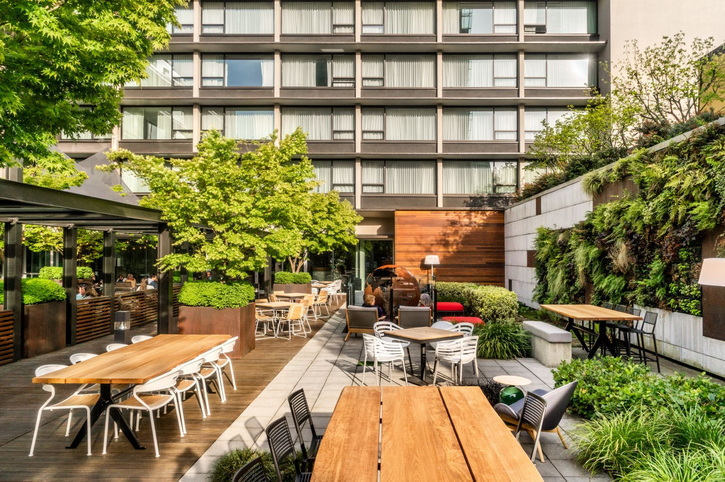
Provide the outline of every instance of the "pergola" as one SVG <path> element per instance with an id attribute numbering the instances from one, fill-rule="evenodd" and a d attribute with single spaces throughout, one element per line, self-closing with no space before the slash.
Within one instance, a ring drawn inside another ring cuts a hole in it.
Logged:
<path id="1" fill-rule="evenodd" d="M 104 232 L 103 271 L 104 295 L 114 297 L 115 240 L 118 233 L 139 234 L 153 234 L 158 236 L 157 254 L 159 258 L 171 253 L 171 241 L 167 224 L 162 221 L 160 211 L 141 207 L 130 203 L 107 200 L 74 193 L 44 188 L 8 180 L 0 179 L 0 222 L 4 223 L 5 243 L 5 261 L 3 265 L 3 278 L 5 282 L 5 309 L 13 311 L 15 334 L 14 347 L 15 359 L 20 359 L 22 337 L 17 335 L 21 332 L 22 303 L 21 280 L 24 274 L 22 236 L 22 224 L 30 224 L 61 227 L 64 234 L 63 265 L 63 286 L 67 294 L 66 313 L 70 345 L 76 343 L 73 338 L 77 309 L 75 294 L 77 290 L 76 267 L 77 228 L 96 230 Z M 159 273 L 158 288 L 158 333 L 175 333 L 178 328 L 174 326 L 172 306 L 172 277 L 164 273 Z"/>

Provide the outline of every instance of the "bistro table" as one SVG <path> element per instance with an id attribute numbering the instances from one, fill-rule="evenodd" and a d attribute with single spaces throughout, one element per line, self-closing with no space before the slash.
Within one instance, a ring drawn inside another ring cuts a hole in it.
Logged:
<path id="1" fill-rule="evenodd" d="M 421 380 L 425 381 L 426 360 L 426 347 L 427 343 L 431 343 L 443 341 L 450 341 L 464 337 L 463 333 L 435 328 L 429 327 L 417 327 L 411 328 L 382 332 L 387 337 L 420 344 L 421 348 L 421 365 L 420 376 Z"/>
<path id="2" fill-rule="evenodd" d="M 318 451 L 312 476 L 312 482 L 328 482 L 344 480 L 349 482 L 448 481 L 539 481 L 543 480 L 523 449 L 483 395 L 479 387 L 345 387 L 338 401 Z"/>
<path id="3" fill-rule="evenodd" d="M 91 425 L 94 425 L 107 406 L 115 402 L 110 388 L 112 384 L 142 384 L 168 372 L 178 366 L 199 356 L 220 345 L 229 339 L 231 335 L 179 335 L 161 334 L 147 340 L 104 353 L 74 365 L 52 372 L 40 377 L 33 378 L 32 383 L 55 384 L 100 384 L 100 398 L 91 411 Z M 135 449 L 143 449 L 118 409 L 112 409 L 110 415 Z M 76 448 L 86 435 L 86 421 L 68 448 Z"/>
<path id="4" fill-rule="evenodd" d="M 599 348 L 607 348 L 613 356 L 617 354 L 614 346 L 607 336 L 606 329 L 606 321 L 624 321 L 622 322 L 641 320 L 640 316 L 601 307 L 589 304 L 546 304 L 541 307 L 567 318 L 567 324 L 565 329 L 574 333 L 584 349 L 588 352 L 588 358 L 593 358 L 596 354 Z M 582 333 L 588 331 L 582 327 L 576 325 L 576 321 L 591 321 L 595 322 L 599 325 L 595 333 L 597 335 L 594 343 L 588 347 Z"/>
<path id="5" fill-rule="evenodd" d="M 287 299 L 291 301 L 302 299 L 306 296 L 311 295 L 311 293 L 303 293 L 296 292 L 292 293 L 284 293 L 278 294 L 276 295 L 278 299 Z"/>

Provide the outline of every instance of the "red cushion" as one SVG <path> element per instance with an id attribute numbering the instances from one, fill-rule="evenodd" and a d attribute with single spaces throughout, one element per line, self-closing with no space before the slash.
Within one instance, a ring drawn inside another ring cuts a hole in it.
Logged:
<path id="1" fill-rule="evenodd" d="M 477 317 L 457 316 L 442 317 L 442 321 L 448 321 L 454 323 L 462 322 L 466 322 L 474 324 L 486 324 L 482 319 Z"/>
<path id="2" fill-rule="evenodd" d="M 464 312 L 464 307 L 461 303 L 455 302 L 437 302 L 437 311 L 442 312 Z"/>

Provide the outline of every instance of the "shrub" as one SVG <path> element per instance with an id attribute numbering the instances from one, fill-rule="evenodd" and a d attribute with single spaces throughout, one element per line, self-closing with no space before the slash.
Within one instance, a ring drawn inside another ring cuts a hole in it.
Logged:
<path id="1" fill-rule="evenodd" d="M 179 302 L 184 305 L 191 306 L 201 306 L 212 307 L 218 309 L 241 307 L 248 305 L 255 297 L 254 287 L 246 282 L 241 282 L 225 283 L 210 281 L 188 281 L 182 287 L 178 296 Z"/>
<path id="2" fill-rule="evenodd" d="M 53 301 L 62 301 L 66 299 L 65 289 L 53 281 L 49 280 L 34 278 L 22 279 L 23 304 L 29 305 Z M 4 283 L 0 280 L 0 293 L 4 292 Z"/>
<path id="3" fill-rule="evenodd" d="M 246 448 L 233 450 L 219 457 L 215 462 L 208 480 L 211 482 L 227 482 L 231 480 L 236 471 L 250 461 L 259 456 L 262 460 L 268 480 L 276 479 L 276 474 L 272 457 L 269 452 Z M 283 481 L 294 481 L 295 477 L 294 466 L 289 458 L 281 467 L 283 477 Z"/>
<path id="4" fill-rule="evenodd" d="M 304 272 L 297 273 L 285 272 L 275 272 L 275 283 L 280 284 L 306 284 L 311 282 L 311 274 Z"/>
<path id="5" fill-rule="evenodd" d="M 483 325 L 477 325 L 474 329 L 474 335 L 479 336 L 477 355 L 482 358 L 501 359 L 512 359 L 521 356 L 526 356 L 530 348 L 530 335 L 520 324 L 513 322 L 500 322 L 498 323 L 490 323 Z"/>
<path id="6" fill-rule="evenodd" d="M 657 481 L 700 482 L 716 482 L 725 480 L 725 447 L 711 445 L 705 446 L 693 445 L 684 450 L 675 452 L 668 450 L 661 450 L 646 458 L 638 458 L 638 467 L 623 476 L 620 480 L 624 482 Z"/>
<path id="7" fill-rule="evenodd" d="M 470 313 L 481 318 L 488 323 L 503 322 L 514 322 L 518 312 L 518 302 L 516 294 L 502 287 L 469 283 L 441 282 L 436 285 L 437 301 L 452 301 L 462 303 Z"/>
<path id="8" fill-rule="evenodd" d="M 42 279 L 57 280 L 61 280 L 63 276 L 63 267 L 53 267 L 48 266 L 40 268 L 38 278 Z M 76 277 L 79 279 L 90 279 L 93 275 L 93 270 L 89 267 L 81 266 L 76 268 Z"/>
<path id="9" fill-rule="evenodd" d="M 437 300 L 443 302 L 458 302 L 465 305 L 467 303 L 465 294 L 466 290 L 479 286 L 474 283 L 443 282 L 438 282 L 436 285 Z"/>

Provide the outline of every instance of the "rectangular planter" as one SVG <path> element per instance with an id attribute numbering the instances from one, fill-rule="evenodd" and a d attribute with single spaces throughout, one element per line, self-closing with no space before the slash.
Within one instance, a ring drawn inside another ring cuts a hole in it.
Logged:
<path id="1" fill-rule="evenodd" d="M 66 347 L 66 301 L 56 301 L 23 306 L 22 331 L 23 342 L 22 357 L 29 358 L 59 350 Z"/>
<path id="2" fill-rule="evenodd" d="M 283 284 L 273 283 L 273 291 L 283 291 L 286 293 L 312 293 L 311 288 L 311 283 L 301 284 Z"/>
<path id="3" fill-rule="evenodd" d="M 196 307 L 180 305 L 179 310 L 179 334 L 227 334 L 240 337 L 233 352 L 229 354 L 230 358 L 239 359 L 255 348 L 255 304 L 251 304 L 240 308 L 229 308 L 220 310 L 209 307 Z"/>

